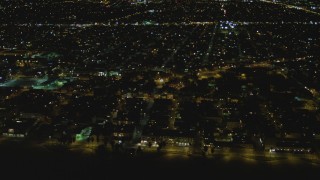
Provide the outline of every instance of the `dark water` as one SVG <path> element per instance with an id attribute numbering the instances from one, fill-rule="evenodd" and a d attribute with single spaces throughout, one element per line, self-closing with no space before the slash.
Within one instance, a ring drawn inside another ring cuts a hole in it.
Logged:
<path id="1" fill-rule="evenodd" d="M 141 179 L 162 179 L 176 177 L 174 178 L 211 179 L 284 179 L 318 179 L 320 176 L 320 167 L 308 163 L 296 164 L 290 164 L 272 165 L 265 163 L 250 164 L 240 160 L 222 161 L 219 157 L 211 159 L 207 159 L 202 157 L 191 157 L 186 159 L 178 158 L 165 158 L 160 154 L 145 154 L 138 157 L 129 157 L 119 156 L 109 153 L 105 153 L 97 155 L 85 155 L 69 151 L 64 147 L 40 148 L 34 148 L 29 145 L 13 144 L 0 145 L 0 155 L 1 171 L 2 175 L 11 179 L 62 179 L 116 179 L 120 178 Z"/>

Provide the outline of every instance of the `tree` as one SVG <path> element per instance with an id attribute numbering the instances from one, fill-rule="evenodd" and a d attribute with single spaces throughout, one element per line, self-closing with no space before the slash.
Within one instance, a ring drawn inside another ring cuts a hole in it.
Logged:
<path id="1" fill-rule="evenodd" d="M 142 149 L 141 146 L 138 146 L 137 150 L 137 154 L 141 154 L 142 153 Z"/>
<path id="2" fill-rule="evenodd" d="M 207 152 L 208 150 L 208 146 L 204 146 L 204 152 Z"/>

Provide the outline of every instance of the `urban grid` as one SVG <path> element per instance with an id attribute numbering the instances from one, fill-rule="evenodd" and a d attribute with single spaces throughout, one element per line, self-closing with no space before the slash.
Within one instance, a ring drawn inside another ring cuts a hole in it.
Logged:
<path id="1" fill-rule="evenodd" d="M 38 171 L 51 172 L 59 177 L 68 174 L 67 179 L 72 179 L 72 172 L 85 174 L 84 170 L 104 172 L 111 168 L 120 170 L 123 174 L 131 167 L 143 174 L 138 164 L 143 162 L 160 173 L 165 176 L 161 170 L 186 166 L 184 174 L 199 166 L 213 174 L 217 171 L 226 172 L 248 166 L 246 172 L 267 168 L 264 172 L 280 172 L 283 166 L 288 167 L 287 173 L 309 172 L 310 177 L 320 173 L 320 2 L 315 0 L 31 0 L 0 0 L 0 158 L 8 158 L 1 166 L 16 168 L 23 167 L 33 172 Z"/>

